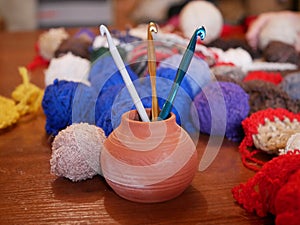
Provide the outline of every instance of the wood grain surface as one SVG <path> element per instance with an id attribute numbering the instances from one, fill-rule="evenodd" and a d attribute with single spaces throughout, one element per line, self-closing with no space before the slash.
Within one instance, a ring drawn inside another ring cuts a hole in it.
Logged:
<path id="1" fill-rule="evenodd" d="M 237 225 L 268 224 L 274 224 L 274 219 L 271 215 L 265 218 L 260 218 L 253 214 L 248 213 L 237 204 L 232 197 L 231 190 L 234 186 L 249 179 L 255 174 L 242 165 L 238 151 L 238 144 L 225 140 L 216 158 L 208 169 L 202 172 L 198 172 L 189 188 L 177 198 L 167 202 L 152 204 L 143 204 L 131 202 L 118 197 L 106 183 L 102 177 L 98 176 L 86 181 L 74 183 L 65 178 L 58 178 L 50 174 L 49 160 L 51 156 L 51 145 L 49 137 L 45 133 L 45 117 L 42 110 L 36 114 L 23 117 L 17 124 L 12 127 L 0 132 L 0 224 L 208 224 Z M 9 97 L 13 90 L 21 81 L 17 68 L 28 64 L 35 56 L 34 46 L 41 31 L 22 33 L 0 33 L 0 94 Z M 44 89 L 44 79 L 43 68 L 38 68 L 31 73 L 31 81 Z M 202 135 L 199 139 L 197 149 L 201 157 L 206 145 L 209 136 Z"/>

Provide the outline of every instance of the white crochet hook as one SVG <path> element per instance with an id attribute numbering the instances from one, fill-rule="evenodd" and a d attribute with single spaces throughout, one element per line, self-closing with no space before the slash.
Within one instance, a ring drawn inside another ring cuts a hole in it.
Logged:
<path id="1" fill-rule="evenodd" d="M 107 40 L 110 52 L 116 65 L 120 72 L 127 88 L 135 106 L 143 122 L 150 122 L 149 118 L 144 107 L 138 94 L 135 88 L 127 71 L 123 61 L 113 41 L 109 31 L 105 25 L 101 25 L 100 28 L 100 32 L 102 36 L 106 35 Z"/>

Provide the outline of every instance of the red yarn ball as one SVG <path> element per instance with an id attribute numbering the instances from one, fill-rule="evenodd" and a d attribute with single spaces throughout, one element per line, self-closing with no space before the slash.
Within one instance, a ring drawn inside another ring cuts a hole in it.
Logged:
<path id="1" fill-rule="evenodd" d="M 282 82 L 283 78 L 279 72 L 275 72 L 261 71 L 250 71 L 244 79 L 244 81 L 257 80 L 262 80 L 268 82 L 270 82 L 276 85 L 280 84 Z"/>

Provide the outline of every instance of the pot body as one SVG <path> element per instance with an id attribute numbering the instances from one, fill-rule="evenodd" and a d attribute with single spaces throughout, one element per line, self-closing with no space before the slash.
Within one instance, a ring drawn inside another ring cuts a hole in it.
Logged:
<path id="1" fill-rule="evenodd" d="M 137 202 L 142 202 L 146 203 L 167 201 L 180 195 L 190 184 L 195 174 L 198 164 L 198 158 L 196 148 L 192 140 L 185 130 L 177 125 L 175 115 L 171 114 L 167 120 L 151 122 L 143 122 L 138 120 L 138 114 L 136 109 L 123 114 L 120 124 L 109 136 L 105 142 L 103 151 L 101 153 L 101 164 L 103 175 L 107 182 L 118 195 L 126 199 Z"/>

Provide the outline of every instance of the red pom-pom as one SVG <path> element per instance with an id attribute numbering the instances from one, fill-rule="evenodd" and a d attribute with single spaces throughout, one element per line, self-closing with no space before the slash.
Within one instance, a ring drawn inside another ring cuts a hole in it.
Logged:
<path id="1" fill-rule="evenodd" d="M 247 76 L 244 79 L 244 81 L 257 80 L 262 80 L 268 82 L 270 82 L 276 85 L 280 84 L 281 83 L 283 79 L 280 73 L 278 72 L 259 71 L 258 71 L 250 71 L 252 72 L 248 72 Z"/>

